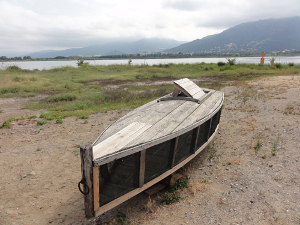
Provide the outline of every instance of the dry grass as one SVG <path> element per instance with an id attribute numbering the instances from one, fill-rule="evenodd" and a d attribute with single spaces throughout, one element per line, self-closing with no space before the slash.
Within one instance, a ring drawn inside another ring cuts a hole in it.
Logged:
<path id="1" fill-rule="evenodd" d="M 240 120 L 242 123 L 243 124 L 242 131 L 252 131 L 259 126 L 256 123 L 257 120 L 254 118 L 250 118 L 248 119 L 242 119 Z"/>
<path id="2" fill-rule="evenodd" d="M 155 201 L 150 198 L 150 195 L 148 201 L 144 206 L 144 209 L 147 211 L 153 210 L 156 206 L 156 205 Z"/>
<path id="3" fill-rule="evenodd" d="M 243 159 L 239 157 L 234 157 L 236 158 L 229 159 L 227 162 L 228 165 L 236 165 L 236 164 L 240 165 L 241 163 L 242 161 L 243 163 Z"/>
<path id="4" fill-rule="evenodd" d="M 212 181 L 208 181 L 205 179 L 201 179 L 203 180 L 192 181 L 190 182 L 188 190 L 189 191 L 195 195 L 196 194 L 199 192 L 202 192 L 206 190 L 211 182 Z"/>
<path id="5" fill-rule="evenodd" d="M 300 115 L 300 107 L 298 105 L 294 104 L 287 104 L 284 111 L 282 112 L 287 115 L 289 114 L 296 115 Z"/>

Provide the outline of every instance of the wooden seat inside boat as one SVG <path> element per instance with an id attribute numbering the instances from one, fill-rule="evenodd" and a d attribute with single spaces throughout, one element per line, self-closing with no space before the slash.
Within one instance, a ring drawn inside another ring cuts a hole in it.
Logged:
<path id="1" fill-rule="evenodd" d="M 172 94 L 173 97 L 176 97 L 182 93 L 186 96 L 189 97 L 196 99 L 198 99 L 205 95 L 205 92 L 197 85 L 192 81 L 187 78 L 184 78 L 173 82 L 175 87 L 174 90 Z"/>

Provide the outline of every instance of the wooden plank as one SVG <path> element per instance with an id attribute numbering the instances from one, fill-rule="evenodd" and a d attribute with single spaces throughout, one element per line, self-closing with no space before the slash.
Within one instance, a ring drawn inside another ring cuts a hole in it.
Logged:
<path id="1" fill-rule="evenodd" d="M 187 82 L 191 82 L 190 81 L 188 78 L 184 78 L 179 80 L 174 81 L 174 83 L 176 83 L 180 85 L 181 85 Z"/>
<path id="2" fill-rule="evenodd" d="M 207 141 L 209 139 L 210 133 L 211 128 L 212 124 L 213 117 L 211 117 L 209 121 L 209 127 L 207 135 Z"/>
<path id="3" fill-rule="evenodd" d="M 178 83 L 178 81 L 174 81 L 174 84 L 176 88 L 180 90 L 186 95 L 189 97 L 191 97 L 195 98 L 196 95 L 197 99 L 206 94 L 205 93 L 198 85 L 197 85 L 193 82 L 189 80 L 187 81 L 181 82 L 181 80 L 180 79 Z"/>
<path id="4" fill-rule="evenodd" d="M 199 99 L 207 94 L 204 93 L 206 92 L 200 91 L 193 95 L 193 98 L 198 99 Z"/>
<path id="5" fill-rule="evenodd" d="M 173 131 L 184 119 L 190 115 L 193 111 L 199 107 L 199 104 L 194 102 L 187 101 L 181 105 L 173 111 L 163 118 L 142 134 L 135 140 L 132 140 L 134 141 L 128 143 L 127 147 L 152 140 L 167 135 Z"/>
<path id="6" fill-rule="evenodd" d="M 99 167 L 93 167 L 93 186 L 94 194 L 93 192 L 94 198 L 94 211 L 100 210 L 99 209 L 100 205 L 99 192 Z"/>
<path id="7" fill-rule="evenodd" d="M 224 99 L 223 98 L 225 97 L 221 98 L 220 97 L 219 102 L 218 100 L 212 109 L 211 109 L 209 113 L 211 113 L 218 108 L 221 103 L 222 103 Z"/>
<path id="8" fill-rule="evenodd" d="M 174 132 L 178 131 L 192 124 L 208 115 L 210 111 L 220 99 L 223 95 L 223 93 L 221 92 L 217 92 L 213 94 L 206 100 L 191 114 L 177 127 L 174 130 Z"/>
<path id="9" fill-rule="evenodd" d="M 173 101 L 159 102 L 155 101 L 157 102 L 150 108 L 146 108 L 145 110 L 139 111 L 134 110 L 135 113 L 131 116 L 123 120 L 123 119 L 112 125 L 111 126 L 109 130 L 106 130 L 97 142 L 97 144 L 111 136 L 120 131 L 126 127 L 133 122 L 137 122 L 150 124 L 154 124 L 179 106 L 185 102 L 186 101 Z"/>
<path id="10" fill-rule="evenodd" d="M 129 125 L 125 128 L 97 145 L 93 147 L 94 160 L 103 156 L 117 151 L 121 149 L 128 143 L 134 139 L 145 131 L 153 125 L 150 124 L 134 122 Z"/>
<path id="11" fill-rule="evenodd" d="M 149 196 L 150 196 L 157 193 L 162 190 L 166 187 L 168 186 L 166 184 L 158 183 L 156 184 L 144 191 L 144 193 L 148 195 Z"/>
<path id="12" fill-rule="evenodd" d="M 87 218 L 90 218 L 94 216 L 94 211 L 93 182 L 93 150 L 92 145 L 88 144 L 87 145 L 81 146 L 80 149 L 81 164 L 82 182 L 84 183 L 83 188 L 83 192 L 88 194 L 84 195 L 85 214 Z"/>
<path id="13" fill-rule="evenodd" d="M 170 161 L 171 159 L 170 163 L 172 169 L 173 168 L 175 164 L 175 159 L 177 150 L 179 137 L 176 137 L 176 138 L 172 140 L 171 149 L 171 154 Z"/>
<path id="14" fill-rule="evenodd" d="M 200 130 L 200 126 L 199 126 L 193 130 L 193 134 L 191 147 L 192 149 L 191 148 L 191 152 L 193 155 L 196 151 L 197 142 Z"/>
<path id="15" fill-rule="evenodd" d="M 207 142 L 202 145 L 195 153 L 191 155 L 187 158 L 163 174 L 159 176 L 145 184 L 144 185 L 143 187 L 139 188 L 136 189 L 118 198 L 113 201 L 106 204 L 100 207 L 100 208 L 95 214 L 96 218 L 102 214 L 107 211 L 124 202 L 136 195 L 152 186 L 168 176 L 173 173 L 184 165 L 186 164 L 197 155 L 204 149 L 206 148 L 208 144 L 212 141 L 216 134 L 218 130 L 218 126 L 215 131 L 212 135 Z"/>
<path id="16" fill-rule="evenodd" d="M 145 174 L 145 164 L 146 154 L 146 150 L 144 150 L 140 152 L 140 163 L 139 178 L 139 185 L 140 189 L 144 184 Z"/>
<path id="17" fill-rule="evenodd" d="M 180 92 L 180 90 L 176 88 L 174 88 L 172 95 L 173 97 L 177 97 Z"/>

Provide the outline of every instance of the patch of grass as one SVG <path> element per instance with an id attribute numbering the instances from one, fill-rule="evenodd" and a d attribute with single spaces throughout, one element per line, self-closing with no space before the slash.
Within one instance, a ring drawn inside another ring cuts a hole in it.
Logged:
<path id="1" fill-rule="evenodd" d="M 58 118 L 56 121 L 57 124 L 62 124 L 63 122 L 62 118 Z"/>
<path id="2" fill-rule="evenodd" d="M 12 78 L 12 81 L 17 82 L 25 81 L 27 79 L 24 77 L 16 76 Z"/>
<path id="3" fill-rule="evenodd" d="M 73 152 L 74 156 L 78 156 L 79 154 L 79 153 L 78 149 L 77 149 L 73 150 Z"/>
<path id="4" fill-rule="evenodd" d="M 42 116 L 52 120 L 60 117 L 64 118 L 68 116 L 87 117 L 92 113 L 103 112 L 125 108 L 135 108 L 157 98 L 172 92 L 173 88 L 173 84 L 155 85 L 141 85 L 136 83 L 142 81 L 169 81 L 186 77 L 193 79 L 198 79 L 202 77 L 209 81 L 198 84 L 202 87 L 210 88 L 218 90 L 229 81 L 241 81 L 253 79 L 263 76 L 285 73 L 289 70 L 296 74 L 300 70 L 299 66 L 288 67 L 284 66 L 285 70 L 277 70 L 266 65 L 262 71 L 258 65 L 238 64 L 231 66 L 228 64 L 221 66 L 215 63 L 177 64 L 171 64 L 147 65 L 120 65 L 98 66 L 85 65 L 78 68 L 68 66 L 49 70 L 35 71 L 23 70 L 15 66 L 8 68 L 4 71 L 0 70 L 1 79 L 0 88 L 0 97 L 12 97 L 44 95 L 51 96 L 35 102 L 25 107 L 34 110 L 39 110 L 43 109 L 48 111 Z M 246 102 L 253 96 L 249 91 L 249 96 L 243 95 L 245 110 L 257 110 L 246 106 Z M 132 85 L 121 85 L 124 83 L 130 81 Z M 115 90 L 107 90 L 111 84 Z M 18 82 L 23 80 L 27 82 Z"/>
<path id="5" fill-rule="evenodd" d="M 277 154 L 277 149 L 280 135 L 278 133 L 278 135 L 277 139 L 273 142 L 271 150 L 271 154 L 272 156 L 276 156 Z"/>
<path id="6" fill-rule="evenodd" d="M 47 123 L 46 121 L 40 120 L 42 121 L 37 121 L 37 126 L 41 126 Z"/>
<path id="7" fill-rule="evenodd" d="M 171 187 L 171 191 L 175 191 L 181 189 L 181 190 L 189 187 L 189 179 L 178 179 L 180 180 L 176 181 L 175 185 Z"/>
<path id="8" fill-rule="evenodd" d="M 37 151 L 41 151 L 41 148 L 37 148 L 36 152 Z"/>
<path id="9" fill-rule="evenodd" d="M 19 86 L 8 86 L 10 87 L 6 87 L 0 88 L 0 94 L 2 95 L 6 94 L 11 93 L 15 94 L 21 92 L 22 90 L 23 89 Z"/>
<path id="10" fill-rule="evenodd" d="M 168 205 L 178 202 L 181 198 L 178 194 L 174 193 L 167 192 L 165 193 L 161 196 L 162 198 L 161 203 L 164 205 Z"/>
<path id="11" fill-rule="evenodd" d="M 67 94 L 60 94 L 50 97 L 45 100 L 48 102 L 54 102 L 67 101 L 65 102 L 73 101 L 78 98 L 77 97 L 77 96 L 73 94 L 65 93 Z"/>
<path id="12" fill-rule="evenodd" d="M 34 82 L 38 80 L 36 77 L 30 77 L 29 80 Z"/>
<path id="13" fill-rule="evenodd" d="M 130 225 L 130 222 L 128 221 L 127 220 L 126 214 L 125 214 L 122 212 L 118 210 L 117 213 L 118 211 L 118 215 L 117 216 L 119 221 L 118 222 L 122 225 Z"/>
<path id="14" fill-rule="evenodd" d="M 0 129 L 5 128 L 11 128 L 12 126 L 9 120 L 5 120 L 7 121 L 4 121 L 0 127 Z"/>
<path id="15" fill-rule="evenodd" d="M 88 122 L 88 120 L 86 120 L 85 119 L 84 124 L 87 124 Z"/>
<path id="16" fill-rule="evenodd" d="M 10 128 L 12 127 L 11 122 L 13 121 L 17 121 L 21 120 L 30 119 L 36 118 L 36 116 L 34 115 L 30 116 L 26 115 L 27 116 L 21 116 L 16 118 L 12 117 L 11 116 L 8 120 L 4 121 L 0 127 L 0 129 L 5 128 Z"/>
<path id="17" fill-rule="evenodd" d="M 261 139 L 258 139 L 256 145 L 254 147 L 255 154 L 258 154 L 259 150 L 261 149 L 262 143 L 260 140 Z"/>
<path id="18" fill-rule="evenodd" d="M 0 110 L 0 113 L 3 113 L 3 110 Z"/>

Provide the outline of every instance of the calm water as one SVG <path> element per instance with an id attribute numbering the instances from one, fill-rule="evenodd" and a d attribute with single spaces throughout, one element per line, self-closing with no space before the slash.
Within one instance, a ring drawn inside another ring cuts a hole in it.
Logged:
<path id="1" fill-rule="evenodd" d="M 41 70 L 46 69 L 46 70 L 54 68 L 66 66 L 70 66 L 77 67 L 77 61 L 27 61 L 25 62 L 4 62 L 0 63 L 0 69 L 4 69 L 8 66 L 15 65 L 23 69 L 27 69 L 31 70 L 36 69 Z M 177 58 L 175 59 L 133 59 L 132 62 L 133 65 L 137 65 L 146 64 L 150 65 L 161 64 L 165 64 L 172 63 L 177 64 L 184 63 L 182 64 L 191 63 L 189 64 L 195 63 L 199 63 L 203 62 L 208 63 L 227 62 L 226 58 Z M 123 60 L 85 60 L 85 62 L 89 62 L 91 66 L 92 65 L 101 65 L 124 64 L 128 64 L 128 59 Z M 274 63 L 279 63 L 284 64 L 293 63 L 296 65 L 300 65 L 300 56 L 294 56 L 292 57 L 277 57 Z M 236 57 L 237 63 L 256 64 L 260 64 L 260 57 Z M 265 57 L 265 64 L 269 64 L 270 57 Z"/>

